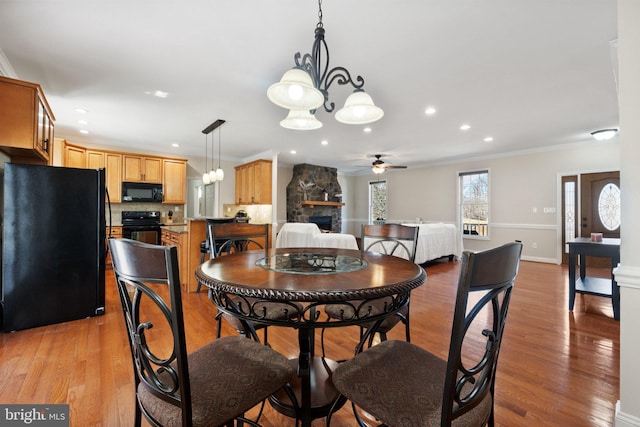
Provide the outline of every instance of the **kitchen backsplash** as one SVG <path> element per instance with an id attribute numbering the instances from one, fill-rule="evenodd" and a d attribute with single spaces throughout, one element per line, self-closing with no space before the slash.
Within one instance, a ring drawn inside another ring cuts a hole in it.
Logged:
<path id="1" fill-rule="evenodd" d="M 160 211 L 161 219 L 161 223 L 168 223 L 168 212 L 172 210 L 172 224 L 180 224 L 184 223 L 184 213 L 185 205 L 168 205 L 157 203 L 113 203 L 111 206 L 111 225 L 121 225 L 121 211 Z M 106 220 L 109 226 L 109 216 L 108 207 L 107 205 Z"/>
<path id="2" fill-rule="evenodd" d="M 224 217 L 234 217 L 239 210 L 245 210 L 250 218 L 250 223 L 263 224 L 272 222 L 272 205 L 245 205 L 223 204 Z"/>

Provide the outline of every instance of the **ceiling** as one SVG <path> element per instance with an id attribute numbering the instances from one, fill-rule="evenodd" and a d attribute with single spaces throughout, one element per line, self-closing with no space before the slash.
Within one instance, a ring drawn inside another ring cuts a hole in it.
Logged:
<path id="1" fill-rule="evenodd" d="M 223 159 L 242 161 L 268 152 L 279 153 L 279 161 L 285 164 L 309 163 L 334 167 L 345 173 L 366 172 L 374 153 L 386 153 L 385 162 L 409 167 L 589 141 L 592 130 L 618 126 L 616 67 L 617 3 L 607 0 L 544 0 L 523 2 L 510 0 L 325 0 L 321 7 L 332 66 L 342 66 L 365 79 L 364 88 L 386 113 L 366 134 L 361 126 L 343 125 L 323 110 L 315 115 L 325 126 L 313 131 L 293 131 L 278 126 L 288 112 L 267 100 L 266 89 L 294 65 L 293 54 L 310 52 L 319 9 L 315 0 L 194 0 L 187 2 L 164 0 L 123 0 L 101 1 L 75 0 L 1 0 L 0 5 L 0 48 L 19 79 L 41 83 L 56 118 L 56 136 L 81 144 L 106 146 L 125 151 L 155 152 L 191 158 L 204 157 L 205 136 L 200 132 L 219 117 L 227 121 L 215 134 L 216 158 L 220 139 Z M 329 90 L 331 100 L 340 108 L 351 91 L 335 83 Z M 169 93 L 165 99 L 150 94 L 157 90 Z M 424 110 L 431 105 L 438 111 L 429 117 Z M 78 107 L 89 111 L 83 115 L 74 111 Z M 471 129 L 460 131 L 461 124 L 469 124 Z"/>

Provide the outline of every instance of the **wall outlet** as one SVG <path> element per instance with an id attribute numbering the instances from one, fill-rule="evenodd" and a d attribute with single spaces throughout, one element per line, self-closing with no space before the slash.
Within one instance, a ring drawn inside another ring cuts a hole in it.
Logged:
<path id="1" fill-rule="evenodd" d="M 537 242 L 533 242 L 532 244 L 532 248 L 535 249 L 537 249 Z"/>
<path id="2" fill-rule="evenodd" d="M 556 208 L 554 207 L 546 207 L 543 209 L 544 213 L 554 213 L 556 212 Z"/>
<path id="3" fill-rule="evenodd" d="M 532 210 L 533 213 L 537 213 L 537 208 L 535 207 L 533 207 Z"/>

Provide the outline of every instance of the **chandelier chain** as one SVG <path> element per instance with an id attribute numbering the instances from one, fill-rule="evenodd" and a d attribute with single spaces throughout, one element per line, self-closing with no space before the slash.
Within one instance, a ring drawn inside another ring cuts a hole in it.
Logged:
<path id="1" fill-rule="evenodd" d="M 323 27 L 322 18 L 323 18 L 322 7 L 322 0 L 318 0 L 318 5 L 319 9 L 318 14 L 319 21 L 317 25 L 317 27 Z"/>

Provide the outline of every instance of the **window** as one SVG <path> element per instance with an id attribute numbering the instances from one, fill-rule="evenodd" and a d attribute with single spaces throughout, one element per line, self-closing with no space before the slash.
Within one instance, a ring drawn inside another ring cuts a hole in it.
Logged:
<path id="1" fill-rule="evenodd" d="M 598 211 L 601 223 L 609 231 L 617 230 L 620 226 L 621 221 L 620 188 L 613 183 L 610 183 L 605 185 L 602 189 L 598 199 Z"/>
<path id="2" fill-rule="evenodd" d="M 370 222 L 384 220 L 387 218 L 387 188 L 386 181 L 369 182 L 369 218 Z"/>
<path id="3" fill-rule="evenodd" d="M 474 236 L 485 237 L 489 236 L 489 170 L 476 171 L 459 173 L 460 217 L 461 230 L 465 238 Z"/>

